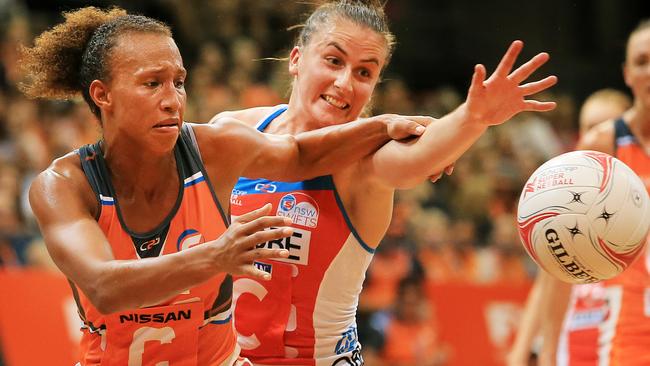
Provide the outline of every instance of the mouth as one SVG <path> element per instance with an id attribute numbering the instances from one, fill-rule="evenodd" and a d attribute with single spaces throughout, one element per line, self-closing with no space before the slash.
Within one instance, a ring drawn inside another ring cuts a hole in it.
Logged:
<path id="1" fill-rule="evenodd" d="M 160 122 L 153 126 L 154 129 L 165 130 L 172 130 L 170 129 L 178 130 L 179 128 L 180 123 L 179 123 L 178 119 L 169 119 Z"/>
<path id="2" fill-rule="evenodd" d="M 350 105 L 342 100 L 329 95 L 321 95 L 321 99 L 325 100 L 327 103 L 338 109 L 342 110 L 346 110 L 350 108 Z"/>

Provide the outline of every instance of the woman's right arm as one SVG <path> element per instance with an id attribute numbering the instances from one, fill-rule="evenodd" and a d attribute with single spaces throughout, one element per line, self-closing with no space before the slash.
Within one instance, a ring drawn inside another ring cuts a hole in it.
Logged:
<path id="1" fill-rule="evenodd" d="M 266 206 L 244 216 L 216 240 L 173 254 L 152 258 L 128 260 L 116 260 L 113 256 L 110 244 L 93 216 L 88 204 L 83 198 L 83 185 L 85 177 L 79 168 L 59 161 L 38 176 L 30 187 L 29 200 L 37 219 L 48 250 L 53 260 L 63 273 L 78 286 L 101 313 L 109 313 L 159 303 L 205 281 L 220 272 L 249 275 L 265 278 L 267 274 L 254 268 L 251 263 L 256 259 L 287 256 L 287 251 L 260 249 L 255 249 L 255 243 L 281 238 L 291 234 L 286 219 L 278 217 L 266 217 L 270 207 Z M 280 228 L 261 231 L 272 226 Z"/>

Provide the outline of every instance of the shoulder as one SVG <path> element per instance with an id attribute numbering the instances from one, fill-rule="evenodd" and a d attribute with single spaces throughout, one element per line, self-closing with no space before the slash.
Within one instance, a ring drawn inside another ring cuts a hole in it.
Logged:
<path id="1" fill-rule="evenodd" d="M 581 137 L 577 145 L 577 150 L 593 150 L 603 152 L 612 155 L 615 151 L 614 141 L 615 133 L 615 120 L 609 120 L 599 124 L 591 129 Z"/>
<path id="2" fill-rule="evenodd" d="M 246 143 L 248 139 L 255 135 L 257 131 L 251 126 L 243 121 L 232 116 L 225 116 L 214 119 L 209 124 L 200 124 L 188 123 L 194 132 L 201 151 L 218 150 L 222 153 L 231 149 L 238 149 L 242 143 Z"/>
<path id="3" fill-rule="evenodd" d="M 204 124 L 188 124 L 193 129 L 203 162 L 208 170 L 221 177 L 235 175 L 239 176 L 257 155 L 264 137 L 263 134 L 257 131 L 252 127 L 237 119 L 230 117 L 222 117 L 214 123 Z"/>
<path id="4" fill-rule="evenodd" d="M 225 111 L 217 114 L 210 120 L 210 124 L 214 124 L 218 123 L 222 119 L 235 119 L 240 121 L 248 125 L 253 126 L 257 124 L 261 120 L 274 111 L 278 107 L 267 106 L 263 107 L 258 107 L 235 111 Z"/>
<path id="5" fill-rule="evenodd" d="M 94 214 L 97 206 L 96 197 L 88 181 L 82 168 L 79 156 L 76 150 L 54 160 L 49 167 L 39 174 L 31 184 L 29 194 L 30 203 L 38 217 L 39 209 L 58 209 L 70 203 L 70 200 L 74 200 L 86 207 Z"/>
<path id="6" fill-rule="evenodd" d="M 74 151 L 54 160 L 49 167 L 39 174 L 35 181 L 35 182 L 46 186 L 55 185 L 77 185 L 83 180 L 85 180 L 85 175 L 82 168 L 79 156 L 77 151 Z"/>

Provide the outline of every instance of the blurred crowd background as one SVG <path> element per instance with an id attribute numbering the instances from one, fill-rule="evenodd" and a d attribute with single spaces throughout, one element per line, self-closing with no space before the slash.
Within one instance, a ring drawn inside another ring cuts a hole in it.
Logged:
<path id="1" fill-rule="evenodd" d="M 422 322 L 433 314 L 433 305 L 422 296 L 424 283 L 528 284 L 537 269 L 520 246 L 515 223 L 516 205 L 521 188 L 529 175 L 542 161 L 573 148 L 577 138 L 577 108 L 588 94 L 605 86 L 625 90 L 621 75 L 625 38 L 639 20 L 650 15 L 648 1 L 554 0 L 541 2 L 493 1 L 477 4 L 470 1 L 434 0 L 392 0 L 385 6 L 398 41 L 396 53 L 373 97 L 372 114 L 391 113 L 443 116 L 463 102 L 474 63 L 483 62 L 491 71 L 512 39 L 523 39 L 526 45 L 520 61 L 544 50 L 551 54 L 551 61 L 541 72 L 558 75 L 560 82 L 551 92 L 537 98 L 559 102 L 556 111 L 542 114 L 523 114 L 502 126 L 491 128 L 456 164 L 454 173 L 434 184 L 424 183 L 416 189 L 398 192 L 391 226 L 371 265 L 360 303 L 360 336 L 371 360 L 375 351 L 385 365 L 445 365 L 445 345 L 437 341 L 434 321 Z M 78 1 L 36 1 L 0 0 L 0 268 L 34 267 L 56 271 L 46 251 L 26 197 L 31 180 L 55 158 L 99 137 L 97 124 L 84 102 L 48 102 L 26 99 L 17 91 L 18 71 L 18 45 L 30 45 L 35 35 L 62 19 L 59 12 L 87 5 L 104 6 L 115 5 L 163 20 L 171 25 L 189 73 L 187 121 L 204 122 L 220 111 L 285 102 L 289 85 L 286 62 L 277 59 L 287 56 L 295 35 L 291 30 L 313 6 L 308 2 L 288 0 L 224 0 Z M 390 360 L 403 358 L 400 334 L 420 337 L 427 362 L 399 363 Z"/>

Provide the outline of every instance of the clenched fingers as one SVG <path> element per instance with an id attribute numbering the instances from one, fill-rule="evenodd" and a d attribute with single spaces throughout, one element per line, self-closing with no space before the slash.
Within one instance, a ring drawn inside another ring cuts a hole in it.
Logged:
<path id="1" fill-rule="evenodd" d="M 414 136 L 418 136 L 422 135 L 425 131 L 425 125 L 421 124 L 422 119 L 416 120 L 410 117 L 400 116 L 390 116 L 389 118 L 387 131 L 389 137 L 395 140 L 399 140 L 407 138 Z"/>

